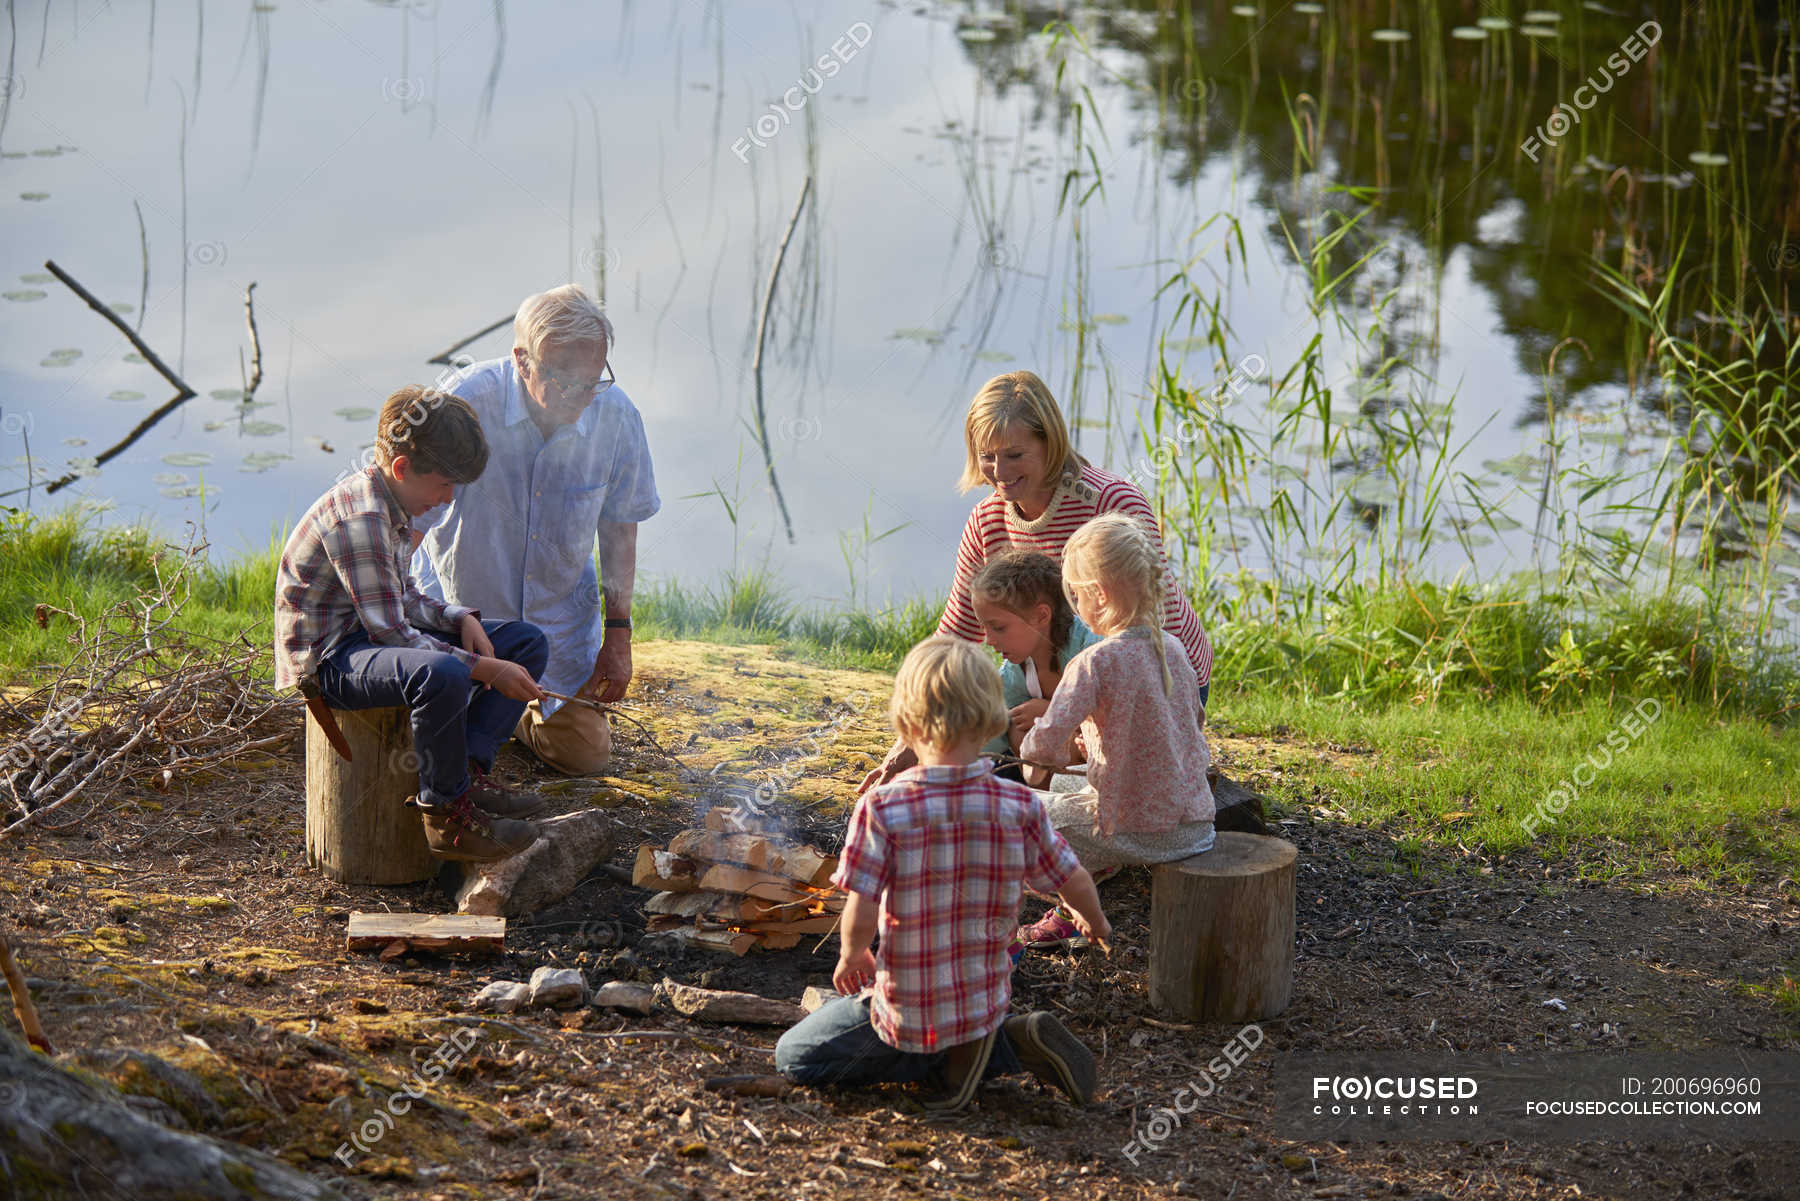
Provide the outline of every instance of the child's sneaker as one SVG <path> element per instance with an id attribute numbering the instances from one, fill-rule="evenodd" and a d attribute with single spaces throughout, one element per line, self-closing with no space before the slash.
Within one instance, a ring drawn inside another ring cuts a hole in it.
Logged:
<path id="1" fill-rule="evenodd" d="M 1035 923 L 1020 929 L 1018 936 L 1025 946 L 1034 949 L 1060 949 L 1087 946 L 1087 939 L 1081 935 L 1079 929 L 1056 908 L 1049 911 Z"/>
<path id="2" fill-rule="evenodd" d="M 946 1091 L 943 1095 L 924 1101 L 923 1105 L 926 1110 L 939 1115 L 954 1114 L 964 1109 L 973 1098 L 985 1074 L 999 1032 L 997 1028 L 983 1037 L 950 1048 L 946 1055 L 944 1070 Z"/>
<path id="3" fill-rule="evenodd" d="M 419 810 L 430 850 L 439 859 L 466 862 L 492 862 L 508 858 L 530 846 L 539 837 L 535 827 L 526 822 L 503 818 L 491 818 L 473 805 L 466 794 L 448 806 L 426 806 L 415 797 L 405 802 L 408 806 Z"/>
<path id="4" fill-rule="evenodd" d="M 1061 1090 L 1075 1105 L 1086 1105 L 1093 1095 L 1097 1084 L 1097 1066 L 1091 1051 L 1066 1029 L 1054 1015 L 1046 1011 L 1036 1011 L 1029 1014 L 1007 1019 L 1003 1028 L 1021 1064 L 1041 1080 Z"/>

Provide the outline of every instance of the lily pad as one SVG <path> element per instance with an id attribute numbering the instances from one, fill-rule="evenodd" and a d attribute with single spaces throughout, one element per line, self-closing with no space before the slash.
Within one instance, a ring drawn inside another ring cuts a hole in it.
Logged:
<path id="1" fill-rule="evenodd" d="M 1519 32 L 1526 37 L 1543 39 L 1548 38 L 1554 38 L 1558 36 L 1558 30 L 1551 26 L 1527 24 L 1521 26 Z"/>
<path id="2" fill-rule="evenodd" d="M 1377 29 L 1371 33 L 1371 39 L 1378 42 L 1397 43 L 1409 41 L 1413 35 L 1407 30 L 1391 28 Z"/>
<path id="3" fill-rule="evenodd" d="M 1292 5 L 1293 12 L 1308 16 L 1321 15 L 1325 10 L 1324 5 L 1306 0 Z"/>
<path id="4" fill-rule="evenodd" d="M 135 308 L 134 304 L 123 302 L 109 302 L 108 307 L 114 312 L 120 314 L 127 314 L 133 312 Z"/>
<path id="5" fill-rule="evenodd" d="M 31 284 L 45 284 L 54 282 L 55 277 L 49 273 L 41 272 L 30 272 L 19 275 L 20 282 Z"/>
<path id="6" fill-rule="evenodd" d="M 1553 24 L 1559 22 L 1562 18 L 1561 13 L 1557 11 L 1537 9 L 1528 11 L 1522 15 L 1522 22 L 1529 24 Z"/>
<path id="7" fill-rule="evenodd" d="M 261 420 L 243 422 L 240 429 L 247 435 L 260 437 L 269 436 L 283 432 L 285 428 L 282 424 Z"/>
<path id="8" fill-rule="evenodd" d="M 1690 162 L 1698 166 L 1711 167 L 1719 167 L 1727 165 L 1730 161 L 1728 156 L 1712 152 L 1700 151 L 1694 151 L 1688 157 Z"/>
<path id="9" fill-rule="evenodd" d="M 244 395 L 243 390 L 239 388 L 221 388 L 211 390 L 208 395 L 214 400 L 242 401 Z"/>
<path id="10" fill-rule="evenodd" d="M 1513 28 L 1510 20 L 1504 17 L 1493 16 L 1479 18 L 1475 24 L 1482 29 L 1491 32 L 1503 32 Z"/>
<path id="11" fill-rule="evenodd" d="M 976 26 L 967 26 L 957 29 L 957 36 L 966 42 L 975 43 L 983 43 L 995 41 L 998 35 L 993 30 Z"/>
<path id="12" fill-rule="evenodd" d="M 82 351 L 74 348 L 62 348 L 51 351 L 40 363 L 41 366 L 50 367 L 61 367 L 70 365 L 82 357 Z"/>
<path id="13" fill-rule="evenodd" d="M 1452 29 L 1451 36 L 1459 40 L 1486 40 L 1489 32 L 1483 28 L 1472 26 L 1459 26 Z"/>
<path id="14" fill-rule="evenodd" d="M 2 294 L 6 300 L 17 302 L 32 302 L 44 299 L 48 295 L 45 291 L 38 289 L 20 289 L 7 291 Z"/>
<path id="15" fill-rule="evenodd" d="M 20 199 L 27 201 L 36 202 L 42 201 L 48 199 L 50 195 L 48 192 L 38 191 L 20 192 Z"/>
<path id="16" fill-rule="evenodd" d="M 128 363 L 137 364 L 145 364 L 147 361 L 142 354 L 135 352 L 130 352 L 123 356 L 123 361 Z"/>
<path id="17" fill-rule="evenodd" d="M 204 451 L 185 451 L 172 453 L 162 456 L 162 462 L 170 466 L 181 467 L 202 467 L 210 465 L 213 460 L 212 453 Z"/>
<path id="18" fill-rule="evenodd" d="M 1010 352 L 998 350 L 983 350 L 974 357 L 979 361 L 986 362 L 1010 362 L 1015 360 L 1015 356 Z"/>
<path id="19" fill-rule="evenodd" d="M 175 499 L 187 499 L 200 497 L 202 493 L 215 494 L 220 490 L 217 484 L 204 485 L 199 483 L 160 488 L 160 494 L 166 498 Z"/>
<path id="20" fill-rule="evenodd" d="M 1123 325 L 1129 323 L 1130 319 L 1128 315 L 1116 313 L 1095 314 L 1092 319 L 1096 325 Z"/>
<path id="21" fill-rule="evenodd" d="M 346 420 L 359 421 L 367 420 L 376 416 L 376 409 L 368 407 L 349 406 L 334 410 L 334 415 Z"/>
<path id="22" fill-rule="evenodd" d="M 1256 17 L 1259 11 L 1255 5 L 1235 5 L 1230 9 L 1233 14 L 1241 17 L 1252 18 Z"/>
<path id="23" fill-rule="evenodd" d="M 172 487 L 188 483 L 190 478 L 184 473 L 178 472 L 164 472 L 156 474 L 152 479 L 160 487 Z"/>
<path id="24" fill-rule="evenodd" d="M 146 395 L 142 392 L 128 389 L 119 389 L 110 393 L 108 398 L 115 401 L 126 402 L 141 400 Z"/>
<path id="25" fill-rule="evenodd" d="M 64 444 L 68 446 L 75 447 L 85 446 L 89 440 L 84 437 L 78 436 L 71 436 L 63 440 Z"/>

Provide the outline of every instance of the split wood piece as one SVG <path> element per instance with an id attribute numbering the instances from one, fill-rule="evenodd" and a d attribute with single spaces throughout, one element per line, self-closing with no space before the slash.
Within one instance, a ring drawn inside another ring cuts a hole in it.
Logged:
<path id="1" fill-rule="evenodd" d="M 682 984 L 665 977 L 658 987 L 659 998 L 677 1013 L 694 1020 L 727 1024 L 792 1025 L 806 1015 L 797 1004 L 741 992 L 711 990 Z"/>
<path id="2" fill-rule="evenodd" d="M 794 907 L 778 905 L 737 894 L 706 892 L 679 892 L 667 891 L 658 894 L 645 904 L 646 912 L 656 915 L 673 915 L 685 917 L 708 917 L 724 923 L 764 922 L 781 923 L 785 914 L 800 914 Z"/>
<path id="3" fill-rule="evenodd" d="M 1290 1000 L 1295 946 L 1296 848 L 1283 839 L 1235 832 L 1219 832 L 1213 849 L 1185 860 L 1158 865 L 1153 869 L 1149 995 L 1153 1007 L 1183 1019 L 1202 1022 L 1241 1022 L 1272 1018 L 1285 1010 Z"/>
<path id="4" fill-rule="evenodd" d="M 757 934 L 734 931 L 726 928 L 704 929 L 677 918 L 665 918 L 673 924 L 668 929 L 684 942 L 706 949 L 725 951 L 742 958 L 760 942 Z M 656 929 L 654 918 L 650 929 Z"/>
<path id="5" fill-rule="evenodd" d="M 837 867 L 837 857 L 824 855 L 810 847 L 787 843 L 756 833 L 734 833 L 704 829 L 685 831 L 675 836 L 667 846 L 670 853 L 712 863 L 730 863 L 781 876 L 814 887 L 822 887 L 828 884 Z"/>
<path id="6" fill-rule="evenodd" d="M 387 950 L 397 943 L 408 949 L 476 953 L 502 953 L 505 949 L 506 918 L 499 916 L 454 914 L 372 913 L 353 912 L 349 918 L 346 947 L 351 951 Z"/>
<path id="7" fill-rule="evenodd" d="M 342 758 L 310 711 L 306 718 L 306 845 L 309 864 L 337 883 L 391 886 L 434 878 L 440 866 L 430 850 L 418 811 L 407 807 L 405 801 L 418 792 L 418 762 L 412 744 L 409 710 L 402 708 L 332 711 L 343 737 L 353 751 L 353 759 Z"/>
<path id="8" fill-rule="evenodd" d="M 795 882 L 776 874 L 761 872 L 731 864 L 713 864 L 699 877 L 699 887 L 704 890 L 738 893 L 762 900 L 783 903 L 799 901 L 808 899 Z"/>
<path id="9" fill-rule="evenodd" d="M 633 883 L 635 887 L 671 892 L 693 891 L 699 887 L 694 864 L 653 845 L 645 844 L 638 848 L 633 871 Z"/>

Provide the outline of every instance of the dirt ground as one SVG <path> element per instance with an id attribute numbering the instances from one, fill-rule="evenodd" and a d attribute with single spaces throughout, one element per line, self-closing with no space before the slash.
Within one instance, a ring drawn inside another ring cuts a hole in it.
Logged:
<path id="1" fill-rule="evenodd" d="M 66 828 L 0 843 L 0 907 L 57 1049 L 140 1094 L 158 1087 L 103 1052 L 138 1047 L 193 1074 L 207 1096 L 165 1099 L 197 1128 L 277 1154 L 361 1197 L 786 1197 L 928 1193 L 963 1198 L 1065 1197 L 1800 1197 L 1800 1144 L 1416 1142 L 1289 1143 L 1275 1133 L 1272 1070 L 1284 1053 L 1382 1049 L 1463 1054 L 1800 1049 L 1800 1029 L 1760 990 L 1800 957 L 1795 886 L 1775 873 L 1737 892 L 1708 891 L 1672 874 L 1600 885 L 1569 863 L 1404 852 L 1397 837 L 1349 823 L 1328 794 L 1301 795 L 1271 766 L 1273 744 L 1225 734 L 1214 742 L 1227 773 L 1264 791 L 1300 857 L 1295 989 L 1286 1014 L 1260 1023 L 1265 1040 L 1202 1109 L 1134 1163 L 1121 1149 L 1239 1031 L 1168 1022 L 1150 1009 L 1145 986 L 1150 877 L 1130 869 L 1101 890 L 1118 934 L 1112 952 L 1028 953 L 1015 979 L 1015 1007 L 1054 1010 L 1101 1058 L 1102 1094 L 1083 1110 L 1024 1077 L 989 1084 L 966 1115 L 928 1119 L 910 1088 L 795 1090 L 782 1097 L 728 1097 L 704 1088 L 706 1077 L 768 1071 L 776 1029 L 700 1027 L 665 1014 L 628 1019 L 600 1010 L 522 1013 L 472 1026 L 453 1024 L 487 980 L 525 979 L 541 964 L 581 967 L 591 981 L 672 979 L 787 998 L 830 981 L 836 938 L 737 959 L 644 934 L 643 894 L 602 870 L 536 919 L 511 923 L 506 955 L 477 959 L 346 955 L 343 927 L 351 910 L 449 911 L 452 898 L 438 882 L 384 889 L 335 886 L 305 866 L 301 746 L 217 776 L 111 798 Z M 628 869 L 634 847 L 683 829 L 732 782 L 776 778 L 800 834 L 833 849 L 855 781 L 883 744 L 884 677 L 798 667 L 764 650 L 650 642 L 639 649 L 632 724 L 619 725 L 616 774 L 597 781 L 553 782 L 509 749 L 500 772 L 550 787 L 562 808 L 605 805 L 622 827 L 614 866 Z M 347 1170 L 335 1156 L 422 1059 L 454 1036 L 469 1047 L 457 1066 Z M 1287 756 L 1338 753 L 1290 741 Z"/>

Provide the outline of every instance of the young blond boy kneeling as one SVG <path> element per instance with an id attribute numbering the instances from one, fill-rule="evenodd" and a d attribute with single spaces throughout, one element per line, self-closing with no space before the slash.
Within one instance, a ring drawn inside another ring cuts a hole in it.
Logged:
<path id="1" fill-rule="evenodd" d="M 848 892 L 834 982 L 841 994 L 782 1035 L 776 1049 L 776 1069 L 800 1084 L 913 1082 L 941 1072 L 946 1093 L 927 1107 L 951 1112 L 966 1105 L 984 1077 L 1030 1071 L 1083 1105 L 1093 1094 L 1097 1072 L 1092 1054 L 1046 1011 L 1009 1018 L 1012 963 L 1008 952 L 1024 887 L 1059 892 L 1088 936 L 1103 939 L 1111 934 L 1091 878 L 1050 823 L 1041 800 L 1022 784 L 997 778 L 981 754 L 985 742 L 1008 727 L 997 669 L 974 645 L 937 636 L 911 650 L 897 676 L 890 714 L 896 732 L 917 756 L 918 764 L 862 796 L 854 811 L 834 883 Z"/>

